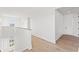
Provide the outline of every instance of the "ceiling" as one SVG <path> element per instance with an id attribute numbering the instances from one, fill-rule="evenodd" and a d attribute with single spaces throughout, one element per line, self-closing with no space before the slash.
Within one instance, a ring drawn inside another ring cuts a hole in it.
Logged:
<path id="1" fill-rule="evenodd" d="M 6 15 L 6 14 L 11 15 L 18 15 L 27 16 L 31 16 L 44 15 L 51 13 L 52 13 L 52 9 L 54 8 L 50 7 L 0 7 L 0 14 L 3 15 L 1 14 Z"/>
<path id="2" fill-rule="evenodd" d="M 0 15 L 12 15 L 17 16 L 15 15 L 26 16 L 32 16 L 36 17 L 41 16 L 52 14 L 53 8 L 55 7 L 0 7 Z M 79 7 L 61 7 L 56 9 L 63 14 L 76 13 L 78 13 L 79 15 Z"/>
<path id="3" fill-rule="evenodd" d="M 79 15 L 79 7 L 62 7 L 58 9 L 57 10 L 63 14 L 67 14 L 74 13 L 78 13 Z"/>

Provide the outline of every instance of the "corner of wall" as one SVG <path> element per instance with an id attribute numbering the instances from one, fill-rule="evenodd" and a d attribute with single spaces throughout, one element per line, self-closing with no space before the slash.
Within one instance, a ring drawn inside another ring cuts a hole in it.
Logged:
<path id="1" fill-rule="evenodd" d="M 54 44 L 56 44 L 56 40 L 49 41 L 46 37 L 40 36 L 42 35 L 32 33 L 32 35 L 45 40 Z"/>

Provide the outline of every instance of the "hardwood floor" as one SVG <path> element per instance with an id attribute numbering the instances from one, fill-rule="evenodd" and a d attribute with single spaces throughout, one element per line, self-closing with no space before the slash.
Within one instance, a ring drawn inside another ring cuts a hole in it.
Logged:
<path id="1" fill-rule="evenodd" d="M 78 52 L 79 46 L 79 37 L 77 37 L 69 35 L 64 35 L 58 40 L 56 45 L 63 49 L 64 49 L 71 52 L 72 51 L 76 52 L 77 50 Z"/>
<path id="2" fill-rule="evenodd" d="M 34 36 L 32 37 L 32 41 L 33 49 L 31 50 L 24 50 L 24 52 L 77 52 L 78 51 L 79 43 L 79 38 L 72 36 L 68 35 L 64 35 L 59 39 L 57 40 L 57 44 L 50 43 L 44 40 Z"/>

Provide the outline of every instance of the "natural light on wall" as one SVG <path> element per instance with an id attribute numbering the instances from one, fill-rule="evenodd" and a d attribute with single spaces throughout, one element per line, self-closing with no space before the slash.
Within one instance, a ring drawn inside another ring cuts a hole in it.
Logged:
<path id="1" fill-rule="evenodd" d="M 0 26 L 9 26 L 10 24 L 14 24 L 15 26 L 15 27 L 28 28 L 30 25 L 28 23 L 30 19 L 28 21 L 28 17 L 24 17 L 12 16 L 0 16 Z"/>

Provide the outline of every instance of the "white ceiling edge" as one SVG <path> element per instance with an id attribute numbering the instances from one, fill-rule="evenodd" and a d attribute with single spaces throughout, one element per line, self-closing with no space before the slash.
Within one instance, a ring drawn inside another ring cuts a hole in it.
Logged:
<path id="1" fill-rule="evenodd" d="M 54 7 L 57 9 L 61 8 L 63 7 Z"/>
<path id="2" fill-rule="evenodd" d="M 56 9 L 64 15 L 69 14 L 79 14 L 79 7 L 64 7 Z"/>

